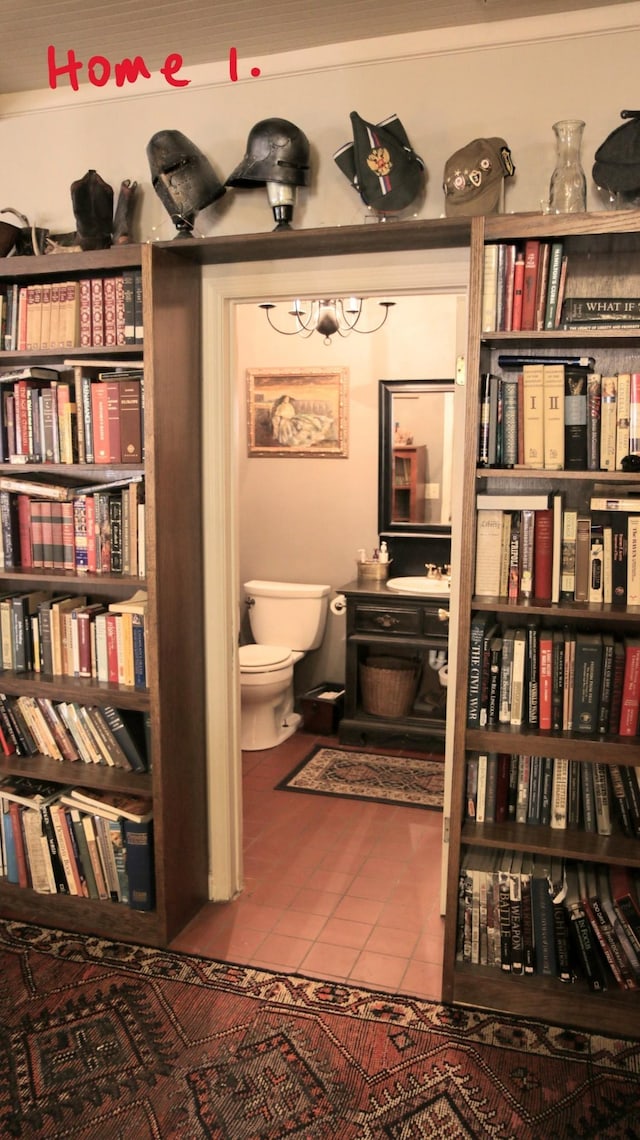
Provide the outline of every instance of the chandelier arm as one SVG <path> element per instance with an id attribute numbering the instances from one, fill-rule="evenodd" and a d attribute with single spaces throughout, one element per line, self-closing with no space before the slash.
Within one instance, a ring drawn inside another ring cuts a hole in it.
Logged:
<path id="1" fill-rule="evenodd" d="M 271 319 L 270 314 L 270 307 L 266 305 L 260 305 L 259 307 L 263 308 L 266 314 L 268 322 L 274 331 L 275 331 L 281 335 L 289 336 L 293 336 L 297 335 L 305 338 L 311 335 L 314 329 L 300 323 L 305 331 L 301 332 L 298 328 L 291 331 L 286 330 L 282 330 L 275 325 Z"/>
<path id="2" fill-rule="evenodd" d="M 379 324 L 373 328 L 365 330 L 357 327 L 357 325 L 351 326 L 351 330 L 361 334 L 368 335 L 377 331 L 382 328 L 386 321 L 389 313 L 389 309 L 393 306 L 394 302 L 387 303 L 384 303 L 385 312 L 383 317 Z"/>

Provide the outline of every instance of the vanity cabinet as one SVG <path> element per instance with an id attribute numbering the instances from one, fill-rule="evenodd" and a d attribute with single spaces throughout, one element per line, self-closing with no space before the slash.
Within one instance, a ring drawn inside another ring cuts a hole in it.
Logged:
<path id="1" fill-rule="evenodd" d="M 389 590 L 386 584 L 368 584 L 364 586 L 352 581 L 340 591 L 346 598 L 346 661 L 344 714 L 339 727 L 340 742 L 349 744 L 420 748 L 443 747 L 445 733 L 447 689 L 440 679 L 440 671 L 446 662 L 448 638 L 449 597 L 427 598 L 402 594 Z M 417 678 L 414 697 L 409 712 L 399 716 L 385 716 L 365 708 L 361 666 L 379 658 L 407 659 L 407 668 L 414 667 Z"/>
<path id="2" fill-rule="evenodd" d="M 392 491 L 393 495 L 392 510 L 392 518 L 396 521 L 423 522 L 425 513 L 425 489 L 426 445 L 415 446 L 393 447 Z"/>

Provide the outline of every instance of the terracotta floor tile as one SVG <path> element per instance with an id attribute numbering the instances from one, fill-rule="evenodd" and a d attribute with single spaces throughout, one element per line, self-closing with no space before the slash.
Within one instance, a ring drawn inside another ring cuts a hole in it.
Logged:
<path id="1" fill-rule="evenodd" d="M 313 941 L 319 938 L 327 921 L 326 915 L 312 913 L 303 913 L 293 910 L 285 910 L 282 914 L 273 928 L 274 932 L 304 938 Z"/>
<path id="2" fill-rule="evenodd" d="M 410 958 L 414 955 L 417 938 L 415 931 L 395 929 L 379 925 L 375 925 L 366 944 L 367 950 L 405 958 Z"/>
<path id="3" fill-rule="evenodd" d="M 339 871 L 334 871 L 317 869 L 310 874 L 307 884 L 311 889 L 315 889 L 323 891 L 331 891 L 335 893 L 342 893 L 347 891 L 354 878 L 353 874 Z"/>
<path id="4" fill-rule="evenodd" d="M 400 929 L 405 929 L 420 932 L 424 926 L 427 908 L 426 904 L 413 907 L 397 903 L 392 899 L 383 905 L 378 917 L 379 925 Z"/>
<path id="5" fill-rule="evenodd" d="M 241 899 L 236 904 L 237 909 L 234 919 L 234 927 L 248 929 L 259 930 L 264 932 L 272 930 L 281 913 L 281 908 L 273 906 L 263 905 L 253 902 L 253 899 L 245 901 Z"/>
<path id="6" fill-rule="evenodd" d="M 257 952 L 256 960 L 268 968 L 275 968 L 297 969 L 312 946 L 313 941 L 272 932 L 266 935 Z"/>
<path id="7" fill-rule="evenodd" d="M 361 952 L 354 965 L 349 976 L 349 980 L 356 983 L 361 983 L 394 992 L 399 985 L 406 971 L 408 963 L 407 958 L 397 957 L 376 952 L 365 949 Z"/>
<path id="8" fill-rule="evenodd" d="M 443 920 L 441 920 L 441 929 L 438 929 L 435 919 L 431 928 L 431 924 L 428 931 L 423 931 L 419 937 L 415 945 L 412 956 L 417 961 L 441 964 L 443 959 L 444 925 Z"/>
<path id="9" fill-rule="evenodd" d="M 366 923 L 348 920 L 336 917 L 330 917 L 326 922 L 316 941 L 352 948 L 362 949 L 367 941 L 372 931 L 371 925 Z"/>
<path id="10" fill-rule="evenodd" d="M 333 913 L 343 897 L 335 892 L 315 890 L 309 887 L 302 887 L 293 899 L 289 909 L 308 913 L 313 913 L 328 916 Z"/>
<path id="11" fill-rule="evenodd" d="M 316 942 L 310 949 L 300 965 L 302 972 L 312 972 L 314 976 L 325 977 L 346 981 L 359 954 L 359 949 Z"/>
<path id="12" fill-rule="evenodd" d="M 403 978 L 398 987 L 398 992 L 429 1000 L 440 1001 L 442 991 L 442 970 L 440 965 L 412 960 L 408 964 Z"/>
<path id="13" fill-rule="evenodd" d="M 389 898 L 394 897 L 394 885 L 393 877 L 382 874 L 375 877 L 359 874 L 353 880 L 346 893 L 350 897 L 354 897 L 373 900 L 382 902 L 386 902 Z"/>
<path id="14" fill-rule="evenodd" d="M 341 898 L 334 910 L 335 917 L 374 925 L 378 920 L 385 904 L 381 901 L 361 898 L 348 895 Z"/>

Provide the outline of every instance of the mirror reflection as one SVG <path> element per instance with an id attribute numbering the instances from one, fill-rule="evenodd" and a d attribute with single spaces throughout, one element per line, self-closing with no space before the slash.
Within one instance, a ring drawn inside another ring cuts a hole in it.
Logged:
<path id="1" fill-rule="evenodd" d="M 379 500 L 379 531 L 398 531 L 451 530 L 451 483 L 453 442 L 454 380 L 380 381 Z"/>

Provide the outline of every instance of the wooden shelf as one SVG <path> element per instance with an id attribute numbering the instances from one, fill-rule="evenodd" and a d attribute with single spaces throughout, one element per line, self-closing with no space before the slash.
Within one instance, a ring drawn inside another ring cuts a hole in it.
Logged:
<path id="1" fill-rule="evenodd" d="M 565 1025 L 626 1035 L 638 1022 L 640 1007 L 636 994 L 618 988 L 613 981 L 605 995 L 593 995 L 583 981 L 568 986 L 555 979 L 513 976 L 506 972 L 455 961 L 461 860 L 468 847 L 519 852 L 613 866 L 640 867 L 640 841 L 623 834 L 604 836 L 570 828 L 560 829 L 513 823 L 474 824 L 466 819 L 467 756 L 471 752 L 542 756 L 575 761 L 640 766 L 640 738 L 571 732 L 548 732 L 526 727 L 467 728 L 470 623 L 474 612 L 487 611 L 505 625 L 522 624 L 533 617 L 550 626 L 613 632 L 619 639 L 631 633 L 640 634 L 640 606 L 627 607 L 560 600 L 553 604 L 535 599 L 524 602 L 475 595 L 476 495 L 480 487 L 489 492 L 550 491 L 561 489 L 572 507 L 586 503 L 595 486 L 638 487 L 638 473 L 482 468 L 467 465 L 464 474 L 462 518 L 458 520 L 462 535 L 472 539 L 461 543 L 457 660 L 453 739 L 453 763 L 443 982 L 443 1000 L 484 1006 L 522 1017 L 542 1018 Z M 481 332 L 485 242 L 517 242 L 521 248 L 527 239 L 562 240 L 568 259 L 567 296 L 638 295 L 640 280 L 640 210 L 573 215 L 504 215 L 480 219 L 472 226 L 471 245 L 467 403 L 464 446 L 466 455 L 477 455 L 480 412 L 479 377 L 498 370 L 499 352 L 510 349 L 517 353 L 563 354 L 590 355 L 596 357 L 596 371 L 632 371 L 634 361 L 640 361 L 640 329 L 582 329 L 505 333 Z"/>
<path id="2" fill-rule="evenodd" d="M 129 265 L 141 268 L 144 312 L 144 344 L 53 352 L 0 352 L 0 367 L 54 359 L 135 361 L 143 363 L 145 392 L 145 464 L 0 465 L 1 474 L 82 485 L 145 472 L 146 576 L 65 573 L 48 570 L 7 570 L 0 572 L 3 590 L 45 586 L 102 600 L 119 599 L 144 586 L 148 594 L 147 689 L 102 683 L 92 679 L 3 672 L 1 690 L 10 695 L 24 694 L 132 710 L 148 717 L 153 770 L 140 774 L 95 765 L 54 761 L 46 756 L 0 758 L 0 773 L 30 774 L 56 782 L 152 796 L 153 803 L 156 906 L 152 912 L 138 911 L 124 905 L 58 894 L 44 895 L 0 880 L 0 914 L 80 932 L 165 947 L 208 899 L 207 817 L 203 605 L 201 451 L 200 266 L 172 249 L 147 246 L 118 246 L 106 251 L 2 260 L 1 282 L 108 275 Z"/>

